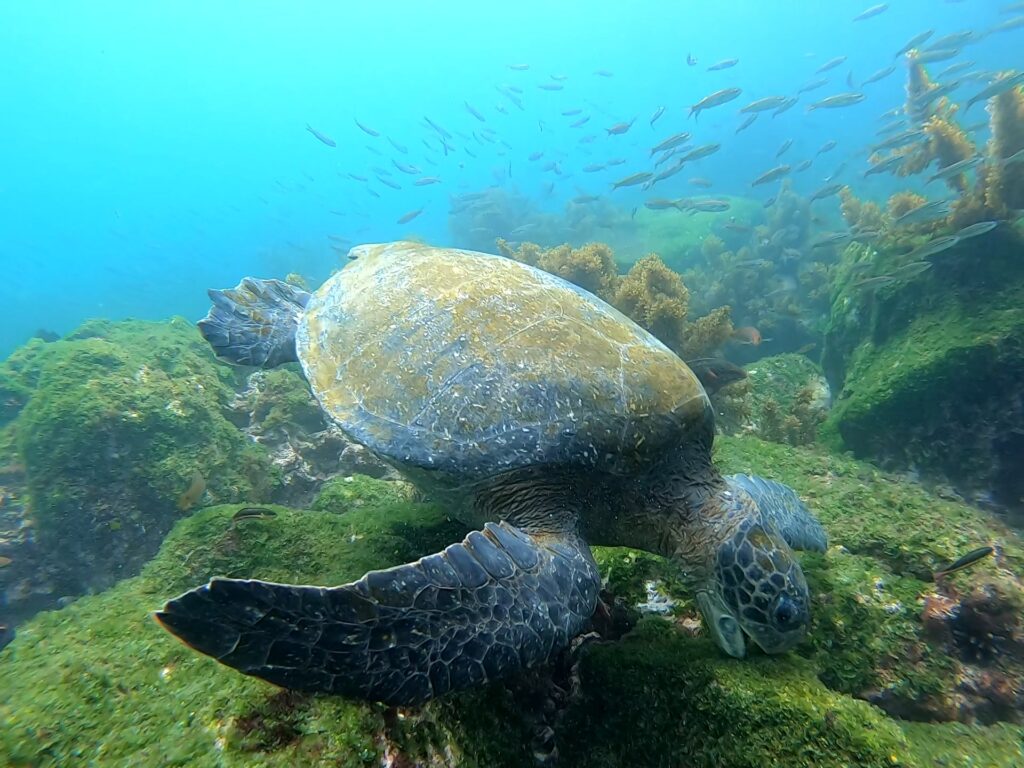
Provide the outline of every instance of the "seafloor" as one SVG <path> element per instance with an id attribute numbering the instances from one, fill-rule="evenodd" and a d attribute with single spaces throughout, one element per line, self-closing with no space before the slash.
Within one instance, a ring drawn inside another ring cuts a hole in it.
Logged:
<path id="1" fill-rule="evenodd" d="M 249 373 L 217 364 L 190 323 L 177 319 L 162 323 L 92 321 L 56 343 L 33 340 L 0 365 L 0 507 L 1 622 L 16 624 L 17 637 L 0 654 L 0 753 L 11 766 L 69 765 L 296 766 L 533 766 L 539 759 L 565 766 L 1020 766 L 1024 736 L 1023 544 L 1018 534 L 990 512 L 969 504 L 947 484 L 925 485 L 834 451 L 843 428 L 818 395 L 825 382 L 818 368 L 801 355 L 757 360 L 734 395 L 715 399 L 733 435 L 719 437 L 715 454 L 723 471 L 760 473 L 790 483 L 819 515 L 832 538 L 827 554 L 801 556 L 815 600 L 810 637 L 794 654 L 726 659 L 704 635 L 693 605 L 665 560 L 623 548 L 597 550 L 615 630 L 527 677 L 406 710 L 286 692 L 236 673 L 180 645 L 149 618 L 164 600 L 215 575 L 334 585 L 439 549 L 462 536 L 462 528 L 325 422 L 296 370 Z M 933 571 L 980 545 L 993 545 L 996 553 L 970 569 L 933 582 Z M 232 523 L 240 505 L 270 503 L 277 516 Z"/>

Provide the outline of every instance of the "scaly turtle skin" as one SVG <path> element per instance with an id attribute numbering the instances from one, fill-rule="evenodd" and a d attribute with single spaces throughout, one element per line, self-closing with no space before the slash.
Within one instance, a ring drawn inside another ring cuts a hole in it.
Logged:
<path id="1" fill-rule="evenodd" d="M 789 487 L 743 475 L 723 479 L 710 462 L 714 420 L 705 391 L 689 367 L 656 339 L 606 303 L 555 276 L 502 257 L 406 243 L 353 248 L 351 263 L 311 295 L 279 282 L 246 278 L 236 289 L 210 292 L 214 305 L 199 327 L 220 357 L 230 362 L 268 367 L 297 359 L 322 407 L 348 435 L 390 462 L 463 521 L 476 528 L 464 541 L 410 564 L 370 573 L 350 585 L 322 588 L 218 578 L 169 602 L 156 618 L 186 643 L 230 666 L 285 687 L 336 693 L 397 704 L 415 703 L 543 663 L 584 628 L 596 605 L 601 580 L 586 542 L 640 548 L 674 558 L 694 588 L 712 636 L 732 656 L 744 655 L 746 634 L 767 652 L 782 652 L 803 638 L 809 618 L 807 586 L 789 547 L 824 549 L 825 533 Z"/>

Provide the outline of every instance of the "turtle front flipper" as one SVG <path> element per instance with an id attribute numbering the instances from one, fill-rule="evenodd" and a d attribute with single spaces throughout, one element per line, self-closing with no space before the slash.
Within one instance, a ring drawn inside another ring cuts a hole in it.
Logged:
<path id="1" fill-rule="evenodd" d="M 752 475 L 737 474 L 725 477 L 731 487 L 741 489 L 751 496 L 757 505 L 764 519 L 772 524 L 790 547 L 799 550 L 823 552 L 827 549 L 827 534 L 820 522 L 816 519 L 803 503 L 792 488 L 782 483 Z"/>
<path id="2" fill-rule="evenodd" d="M 246 277 L 234 289 L 210 289 L 208 294 L 213 304 L 206 317 L 198 323 L 201 333 L 210 344 L 218 357 L 230 363 L 268 368 L 297 360 L 295 334 L 298 321 L 311 295 L 287 283 L 271 279 L 266 280 Z"/>
<path id="3" fill-rule="evenodd" d="M 400 705 L 417 704 L 451 691 L 477 685 L 544 662 L 580 632 L 595 609 L 601 579 L 587 545 L 575 537 L 532 537 L 503 521 L 470 533 L 464 541 L 412 563 L 369 573 L 356 582 L 333 589 L 217 578 L 168 602 L 155 616 L 163 626 L 193 648 L 243 672 L 289 689 L 324 692 Z"/>

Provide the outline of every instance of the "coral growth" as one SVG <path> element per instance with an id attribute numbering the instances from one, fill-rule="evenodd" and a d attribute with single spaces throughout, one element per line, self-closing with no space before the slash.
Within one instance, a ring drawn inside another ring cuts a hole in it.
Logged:
<path id="1" fill-rule="evenodd" d="M 848 226 L 853 230 L 864 231 L 881 231 L 886 224 L 886 220 L 881 209 L 876 203 L 869 201 L 863 201 L 856 197 L 849 186 L 845 186 L 839 191 L 841 213 Z"/>
<path id="2" fill-rule="evenodd" d="M 992 136 L 989 147 L 988 175 L 984 178 L 985 202 L 991 211 L 1001 213 L 1013 209 L 1024 208 L 1024 163 L 1005 164 L 1000 162 L 1024 150 L 1024 88 L 1018 86 L 993 98 L 990 107 Z"/>
<path id="3" fill-rule="evenodd" d="M 498 239 L 498 249 L 501 254 L 558 275 L 606 300 L 683 357 L 704 356 L 723 344 L 732 333 L 729 307 L 718 307 L 692 322 L 688 320 L 690 296 L 681 276 L 666 265 L 657 254 L 650 254 L 636 261 L 626 275 L 617 275 L 615 256 L 610 247 L 602 243 L 590 243 L 575 249 L 566 244 L 548 250 L 533 243 L 523 243 L 514 248 L 506 241 Z"/>
<path id="4" fill-rule="evenodd" d="M 618 271 L 612 251 L 607 245 L 600 243 L 589 243 L 578 248 L 572 248 L 567 244 L 545 251 L 536 263 L 539 268 L 563 278 L 606 300 L 610 300 L 614 293 L 618 277 Z"/>
<path id="5" fill-rule="evenodd" d="M 681 276 L 668 268 L 656 254 L 650 254 L 637 261 L 616 288 L 613 304 L 624 313 L 652 333 L 671 348 L 677 350 L 681 348 L 685 331 L 689 300 L 689 293 L 682 280 Z"/>
<path id="6" fill-rule="evenodd" d="M 612 301 L 618 281 L 618 268 L 611 248 L 604 243 L 588 243 L 576 249 L 567 244 L 545 249 L 534 243 L 524 242 L 513 248 L 511 243 L 499 237 L 497 244 L 498 252 L 504 256 L 539 268 L 563 278 L 608 301 Z"/>

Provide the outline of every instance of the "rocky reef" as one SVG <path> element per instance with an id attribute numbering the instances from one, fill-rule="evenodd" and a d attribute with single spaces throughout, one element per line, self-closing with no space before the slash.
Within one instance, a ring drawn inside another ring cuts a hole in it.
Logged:
<path id="1" fill-rule="evenodd" d="M 864 286 L 861 265 L 868 263 L 885 272 L 887 260 L 900 259 L 897 251 L 870 250 L 869 246 L 854 244 L 846 249 L 832 291 L 832 304 L 823 357 L 824 369 L 836 398 L 826 431 L 834 447 L 844 447 L 892 468 L 917 471 L 952 482 L 964 496 L 999 506 L 1024 520 L 1024 487 L 1018 469 L 1024 459 L 1024 409 L 1019 384 L 1024 374 L 1024 352 L 1020 344 L 1024 328 L 1024 263 L 1020 258 L 1024 235 L 1018 227 L 1004 225 L 949 249 L 932 260 L 932 267 L 910 279 L 874 286 Z"/>
<path id="2" fill-rule="evenodd" d="M 958 198 L 948 209 L 934 202 L 934 215 L 919 215 L 927 200 L 909 191 L 894 195 L 885 207 L 856 199 L 847 188 L 841 192 L 843 214 L 857 241 L 847 246 L 834 272 L 822 363 L 837 401 L 823 433 L 834 448 L 846 448 L 887 466 L 950 484 L 961 494 L 1024 523 L 1024 483 L 1018 470 L 1024 460 L 1024 406 L 1019 384 L 1024 373 L 1024 353 L 1020 341 L 1024 326 L 1024 233 L 1019 220 L 1024 169 L 1018 155 L 1024 148 L 1024 88 L 1010 86 L 989 100 L 990 139 L 980 152 L 958 123 L 959 108 L 930 78 L 914 52 L 910 53 L 907 112 L 922 124 L 922 141 L 915 140 L 875 162 L 899 161 L 894 167 L 899 175 L 919 174 L 934 162 L 939 166 L 933 179 L 941 179 Z"/>
<path id="3" fill-rule="evenodd" d="M 714 233 L 705 238 L 699 253 L 690 261 L 683 278 L 694 288 L 694 311 L 704 312 L 721 305 L 732 306 L 734 325 L 757 327 L 762 338 L 755 344 L 736 344 L 729 352 L 736 362 L 747 363 L 766 355 L 816 348 L 821 340 L 820 318 L 826 314 L 828 303 L 828 284 L 836 253 L 832 247 L 816 247 L 811 234 L 813 222 L 822 220 L 811 211 L 814 200 L 797 194 L 786 181 L 768 208 L 744 219 L 732 218 L 716 227 Z"/>
<path id="4" fill-rule="evenodd" d="M 765 440 L 793 445 L 809 445 L 817 440 L 819 427 L 827 417 L 831 404 L 831 392 L 820 367 L 805 355 L 790 353 L 762 358 L 746 367 L 747 378 L 710 397 L 716 409 L 716 425 L 720 431 L 729 434 L 753 435 Z"/>
<path id="5" fill-rule="evenodd" d="M 411 500 L 407 485 L 361 477 L 333 480 L 308 512 L 275 506 L 276 517 L 232 523 L 233 504 L 203 509 L 178 522 L 142 574 L 60 610 L 41 614 L 20 627 L 18 638 L 0 654 L 0 750 L 16 765 L 61 765 L 70 761 L 155 762 L 195 765 L 388 765 L 533 766 L 541 754 L 563 766 L 686 765 L 701 766 L 1012 766 L 1020 763 L 1021 716 L 1020 599 L 1024 549 L 1016 535 L 964 504 L 942 500 L 864 464 L 749 438 L 720 439 L 716 458 L 727 471 L 760 472 L 793 484 L 824 520 L 833 541 L 829 553 L 802 557 L 814 596 L 812 634 L 796 653 L 780 657 L 724 658 L 702 631 L 689 596 L 680 590 L 669 562 L 622 548 L 596 550 L 611 602 L 629 616 L 624 638 L 587 642 L 537 674 L 452 696 L 419 708 L 399 709 L 287 692 L 240 675 L 180 646 L 147 617 L 163 600 L 216 574 L 306 583 L 338 583 L 439 549 L 464 533 L 440 508 Z M 938 584 L 930 580 L 933 570 L 980 543 L 996 545 L 999 554 Z M 983 638 L 1000 620 L 1007 635 L 998 655 L 959 652 L 958 635 Z M 938 597 L 960 603 L 945 623 L 929 605 Z M 656 615 L 636 616 L 653 592 L 666 595 Z"/>
<path id="6" fill-rule="evenodd" d="M 134 575 L 153 554 L 176 520 L 209 503 L 270 500 L 301 505 L 310 503 L 323 480 L 342 471 L 384 476 L 392 471 L 327 423 L 297 370 L 285 369 L 254 373 L 218 364 L 193 324 L 179 318 L 163 323 L 91 321 L 61 340 L 48 343 L 35 338 L 0 365 L 0 555 L 8 565 L 0 569 L 0 623 L 6 623 L 83 594 L 104 589 L 119 579 Z"/>

